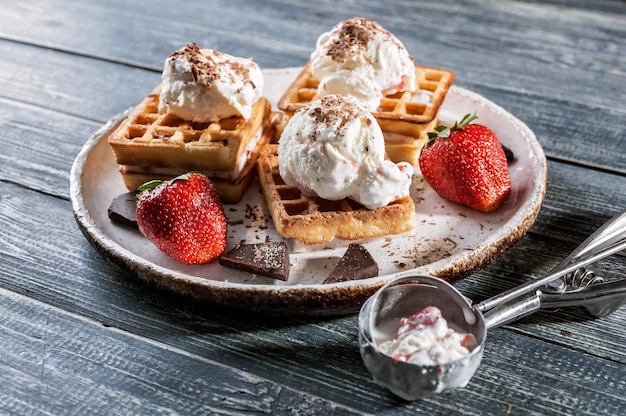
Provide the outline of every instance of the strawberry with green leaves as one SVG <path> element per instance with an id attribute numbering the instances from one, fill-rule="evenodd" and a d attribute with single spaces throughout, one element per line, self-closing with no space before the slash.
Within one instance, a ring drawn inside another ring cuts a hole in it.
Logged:
<path id="1" fill-rule="evenodd" d="M 140 187 L 136 212 L 139 229 L 153 244 L 170 257 L 187 264 L 201 264 L 210 262 L 222 254 L 226 245 L 227 225 L 223 209 L 213 183 L 204 175 L 192 172 L 167 181 L 150 181 Z"/>
<path id="2" fill-rule="evenodd" d="M 483 125 L 470 123 L 478 118 L 470 113 L 452 127 L 440 126 L 436 128 L 436 132 L 429 133 L 429 141 L 422 150 L 419 159 L 419 165 L 425 179 L 440 196 L 450 201 L 467 206 L 482 212 L 492 212 L 510 197 L 511 184 L 506 155 L 501 144 L 493 131 Z"/>

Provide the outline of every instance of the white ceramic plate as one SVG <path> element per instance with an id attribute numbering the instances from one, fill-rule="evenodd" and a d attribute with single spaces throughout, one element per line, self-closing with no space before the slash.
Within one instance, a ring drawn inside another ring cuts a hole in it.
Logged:
<path id="1" fill-rule="evenodd" d="M 126 191 L 107 141 L 108 134 L 129 111 L 115 117 L 88 140 L 74 162 L 70 176 L 71 200 L 77 222 L 90 243 L 104 255 L 147 282 L 195 300 L 267 312 L 284 312 L 321 315 L 356 311 L 365 299 L 389 279 L 408 274 L 424 274 L 437 276 L 452 281 L 462 278 L 490 264 L 526 233 L 536 218 L 544 198 L 547 173 L 544 153 L 534 134 L 526 125 L 503 109 L 481 96 L 465 89 L 453 86 L 441 108 L 440 122 L 451 123 L 468 113 L 477 112 L 480 122 L 490 127 L 504 144 L 513 151 L 517 159 L 510 167 L 512 190 L 511 199 L 494 213 L 484 214 L 447 202 L 439 197 L 422 178 L 419 172 L 415 175 L 412 195 L 416 203 L 416 226 L 414 231 L 400 235 L 360 241 L 372 254 L 379 264 L 380 276 L 375 278 L 324 285 L 323 281 L 343 254 L 349 242 L 344 242 L 306 247 L 289 241 L 291 272 L 288 283 L 220 266 L 217 262 L 200 266 L 183 265 L 161 253 L 137 231 L 111 222 L 107 215 L 107 208 L 114 197 Z M 262 195 L 254 183 L 239 204 L 224 206 L 230 224 L 227 250 L 242 241 L 257 242 L 283 239 L 275 232 Z M 299 68 L 265 70 L 265 94 L 275 107 L 277 101 L 299 72 Z"/>

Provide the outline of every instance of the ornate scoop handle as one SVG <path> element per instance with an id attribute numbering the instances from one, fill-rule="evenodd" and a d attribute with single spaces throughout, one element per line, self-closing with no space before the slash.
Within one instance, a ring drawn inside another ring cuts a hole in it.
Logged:
<path id="1" fill-rule="evenodd" d="M 591 270 L 583 268 L 579 268 L 573 272 L 567 274 L 558 279 L 548 283 L 541 289 L 543 293 L 557 294 L 558 293 L 570 293 L 582 290 L 591 285 L 604 283 L 605 279 L 602 277 L 597 275 Z"/>
<path id="2" fill-rule="evenodd" d="M 555 281 L 544 287 L 542 295 L 542 300 L 544 307 L 557 308 L 569 306 L 582 306 L 591 316 L 598 318 L 610 314 L 619 308 L 626 300 L 626 279 L 622 279 L 610 282 L 605 282 L 604 278 L 595 275 L 594 271 L 583 269 L 579 269 L 574 272 L 567 275 L 562 278 Z"/>
<path id="3" fill-rule="evenodd" d="M 593 233 L 556 267 L 549 274 L 516 287 L 486 300 L 476 305 L 477 309 L 484 313 L 501 305 L 508 304 L 562 277 L 575 272 L 587 265 L 618 252 L 626 248 L 626 209 L 608 221 Z"/>

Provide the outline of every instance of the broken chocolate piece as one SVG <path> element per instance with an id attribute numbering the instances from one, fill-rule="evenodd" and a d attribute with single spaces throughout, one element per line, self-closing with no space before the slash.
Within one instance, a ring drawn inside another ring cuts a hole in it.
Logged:
<path id="1" fill-rule="evenodd" d="M 505 145 L 501 145 L 505 154 L 507 161 L 509 164 L 515 161 L 516 159 L 516 158 L 512 150 L 506 146 Z"/>
<path id="2" fill-rule="evenodd" d="M 378 265 L 366 248 L 359 244 L 352 244 L 349 245 L 346 251 L 336 266 L 331 272 L 329 276 L 325 279 L 324 284 L 342 282 L 352 280 L 364 279 L 378 276 Z"/>
<path id="3" fill-rule="evenodd" d="M 122 194 L 113 199 L 108 209 L 108 215 L 111 221 L 138 229 L 136 218 L 136 192 L 128 192 L 126 193 Z"/>
<path id="4" fill-rule="evenodd" d="M 265 242 L 267 243 L 245 244 L 239 244 L 232 249 L 222 254 L 218 261 L 223 266 L 245 271 L 252 273 L 269 277 L 280 280 L 287 281 L 290 267 L 288 251 L 285 242 Z"/>

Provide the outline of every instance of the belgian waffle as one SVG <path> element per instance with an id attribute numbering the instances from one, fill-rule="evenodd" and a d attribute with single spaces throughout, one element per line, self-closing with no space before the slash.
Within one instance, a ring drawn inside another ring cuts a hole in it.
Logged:
<path id="1" fill-rule="evenodd" d="M 237 177 L 232 179 L 218 176 L 215 171 L 200 171 L 209 177 L 213 183 L 220 197 L 220 201 L 224 203 L 238 203 L 256 175 L 256 163 L 259 155 L 260 149 L 268 143 L 271 139 L 275 137 L 275 125 L 272 121 L 280 117 L 280 113 L 272 113 L 270 120 L 264 130 L 263 134 L 256 147 L 248 154 L 248 158 L 244 166 Z M 139 170 L 129 170 L 127 166 L 122 165 L 119 169 L 127 189 L 131 190 L 135 190 L 141 185 L 152 180 L 167 180 L 189 171 L 191 169 L 179 168 L 170 174 L 162 174 L 151 172 L 142 172 L 140 167 Z"/>
<path id="2" fill-rule="evenodd" d="M 391 234 L 396 234 L 410 230 L 415 227 L 415 209 L 413 201 L 409 196 L 395 201 L 384 207 L 372 210 L 366 208 L 354 201 L 347 199 L 333 201 L 303 195 L 297 187 L 287 185 L 279 175 L 277 145 L 270 144 L 262 148 L 257 165 L 261 187 L 276 229 L 282 236 L 295 239 L 307 244 L 314 244 L 332 241 L 334 238 L 353 240 Z"/>
<path id="3" fill-rule="evenodd" d="M 442 69 L 423 66 L 415 66 L 417 93 L 406 91 L 383 97 L 377 110 L 372 112 L 382 129 L 385 136 L 386 150 L 388 157 L 395 162 L 405 161 L 417 165 L 420 151 L 427 138 L 427 133 L 437 126 L 439 109 L 455 77 L 453 72 Z M 278 107 L 290 117 L 294 112 L 303 107 L 318 97 L 317 92 L 319 81 L 313 77 L 311 70 L 311 62 L 308 62 L 295 80 L 285 92 L 278 102 Z M 430 97 L 427 101 L 420 98 L 425 94 Z"/>
<path id="4" fill-rule="evenodd" d="M 255 102 L 251 118 L 232 117 L 215 122 L 197 123 L 181 119 L 171 115 L 158 113 L 160 85 L 140 103 L 108 138 L 108 142 L 113 151 L 126 186 L 131 191 L 146 181 L 154 179 L 168 179 L 191 170 L 203 172 L 212 179 L 224 202 L 237 202 L 250 183 L 255 171 L 254 166 L 260 148 L 268 142 L 273 133 L 263 128 L 273 123 L 268 122 L 270 118 L 278 117 L 276 113 L 271 113 L 270 104 L 264 97 Z"/>

